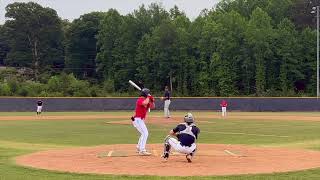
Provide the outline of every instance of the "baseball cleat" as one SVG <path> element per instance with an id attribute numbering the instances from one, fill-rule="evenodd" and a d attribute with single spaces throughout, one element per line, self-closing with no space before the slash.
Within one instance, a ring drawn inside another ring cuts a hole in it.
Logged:
<path id="1" fill-rule="evenodd" d="M 145 151 L 141 151 L 140 150 L 139 155 L 144 156 L 148 156 L 152 155 L 152 153 Z"/>
<path id="2" fill-rule="evenodd" d="M 192 162 L 192 155 L 191 154 L 187 154 L 186 157 L 186 158 L 189 164 L 190 163 Z"/>
<path id="3" fill-rule="evenodd" d="M 163 158 L 166 160 L 168 160 L 169 156 L 169 154 L 170 153 L 166 152 L 162 155 L 162 159 Z"/>

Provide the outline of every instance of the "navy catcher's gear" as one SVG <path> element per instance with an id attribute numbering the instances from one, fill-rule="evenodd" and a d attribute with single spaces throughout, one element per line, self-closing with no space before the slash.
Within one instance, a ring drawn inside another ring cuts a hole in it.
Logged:
<path id="1" fill-rule="evenodd" d="M 191 124 L 185 123 L 181 123 L 183 124 L 179 124 L 175 129 L 174 127 L 173 132 L 177 134 L 177 137 L 180 143 L 184 146 L 189 146 L 189 147 L 194 143 L 196 142 L 197 137 L 200 132 L 200 130 L 196 125 L 192 123 Z"/>
<path id="2" fill-rule="evenodd" d="M 164 159 L 168 159 L 169 157 L 169 155 L 171 147 L 169 143 L 168 142 L 168 141 L 170 137 L 169 134 L 165 139 L 164 148 L 164 152 L 162 156 Z"/>

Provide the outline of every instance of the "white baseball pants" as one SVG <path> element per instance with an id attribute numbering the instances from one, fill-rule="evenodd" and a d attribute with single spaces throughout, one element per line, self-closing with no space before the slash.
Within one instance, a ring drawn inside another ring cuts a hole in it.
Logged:
<path id="1" fill-rule="evenodd" d="M 226 113 L 226 107 L 222 107 L 222 116 L 226 116 L 227 111 Z"/>
<path id="2" fill-rule="evenodd" d="M 42 110 L 42 106 L 37 106 L 37 112 L 41 112 Z"/>
<path id="3" fill-rule="evenodd" d="M 171 101 L 172 100 L 165 100 L 164 103 L 164 116 L 166 117 L 170 117 L 170 113 L 169 108 Z"/>
<path id="4" fill-rule="evenodd" d="M 140 118 L 136 117 L 134 121 L 133 122 L 133 126 L 139 131 L 141 135 L 140 134 L 139 140 L 137 146 L 138 150 L 141 151 L 146 151 L 146 148 L 145 147 L 147 142 L 148 134 L 148 130 L 145 124 L 144 120 L 143 120 Z"/>
<path id="5" fill-rule="evenodd" d="M 167 141 L 173 149 L 177 152 L 185 154 L 189 154 L 193 152 L 194 152 L 195 148 L 196 150 L 196 145 L 194 142 L 190 147 L 186 146 L 182 146 L 178 140 L 172 137 L 170 137 Z"/>

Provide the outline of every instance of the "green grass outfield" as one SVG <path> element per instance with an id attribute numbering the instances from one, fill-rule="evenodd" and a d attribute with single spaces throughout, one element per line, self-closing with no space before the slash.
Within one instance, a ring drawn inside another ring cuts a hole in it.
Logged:
<path id="1" fill-rule="evenodd" d="M 57 172 L 21 167 L 14 164 L 13 159 L 16 156 L 41 150 L 56 148 L 83 146 L 92 146 L 104 144 L 109 144 L 136 143 L 138 136 L 135 129 L 129 125 L 115 125 L 107 124 L 106 121 L 127 120 L 122 118 L 103 120 L 99 119 L 67 120 L 63 121 L 51 120 L 43 120 L 34 118 L 36 120 L 22 121 L 15 120 L 5 121 L 0 121 L 0 180 L 14 179 L 35 180 L 79 179 L 83 180 L 122 179 L 175 179 L 179 180 L 198 179 L 221 179 L 232 180 L 247 179 L 251 180 L 272 179 L 303 179 L 308 180 L 313 179 L 317 180 L 320 179 L 320 168 L 316 169 L 296 172 L 255 175 L 227 176 L 193 177 L 167 177 L 145 176 L 121 176 L 78 174 Z M 197 123 L 202 130 L 198 143 L 230 144 L 242 144 L 260 146 L 270 146 L 293 147 L 303 148 L 307 149 L 320 150 L 320 121 L 261 120 L 257 119 L 253 120 L 239 119 L 217 119 L 210 119 L 210 123 Z M 166 134 L 169 129 L 161 125 L 151 125 L 148 127 L 150 134 L 148 143 L 161 143 Z M 290 112 L 280 113 L 249 113 L 231 112 L 232 115 L 244 116 L 245 115 L 266 116 L 270 115 L 275 116 L 318 116 L 320 120 L 320 113 L 305 112 L 297 113 Z M 63 119 L 63 115 L 83 115 L 88 114 L 93 115 L 98 114 L 126 116 L 130 117 L 131 112 L 83 112 L 79 113 L 75 112 L 65 113 L 44 113 L 44 116 L 57 115 Z M 35 113 L 0 113 L 0 116 L 34 116 Z M 214 114 L 214 112 L 194 112 L 194 116 L 208 114 Z M 183 115 L 185 112 L 173 112 L 174 115 Z M 162 112 L 152 112 L 153 115 L 162 115 Z"/>

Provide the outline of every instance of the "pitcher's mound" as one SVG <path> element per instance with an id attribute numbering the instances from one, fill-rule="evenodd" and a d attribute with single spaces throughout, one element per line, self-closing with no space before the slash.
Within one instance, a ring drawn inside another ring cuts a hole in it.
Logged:
<path id="1" fill-rule="evenodd" d="M 168 161 L 163 161 L 160 157 L 164 146 L 158 144 L 148 145 L 148 150 L 153 154 L 150 156 L 139 156 L 135 151 L 135 145 L 118 145 L 110 145 L 93 147 L 43 151 L 21 156 L 16 158 L 16 162 L 21 165 L 26 166 L 43 169 L 80 173 L 110 174 L 133 175 L 181 176 L 198 176 L 221 175 L 251 174 L 296 171 L 313 168 L 320 167 L 320 152 L 307 150 L 297 150 L 278 148 L 266 148 L 235 145 L 202 144 L 198 145 L 198 151 L 194 158 L 192 163 L 187 163 L 185 156 L 177 153 L 172 153 Z"/>

